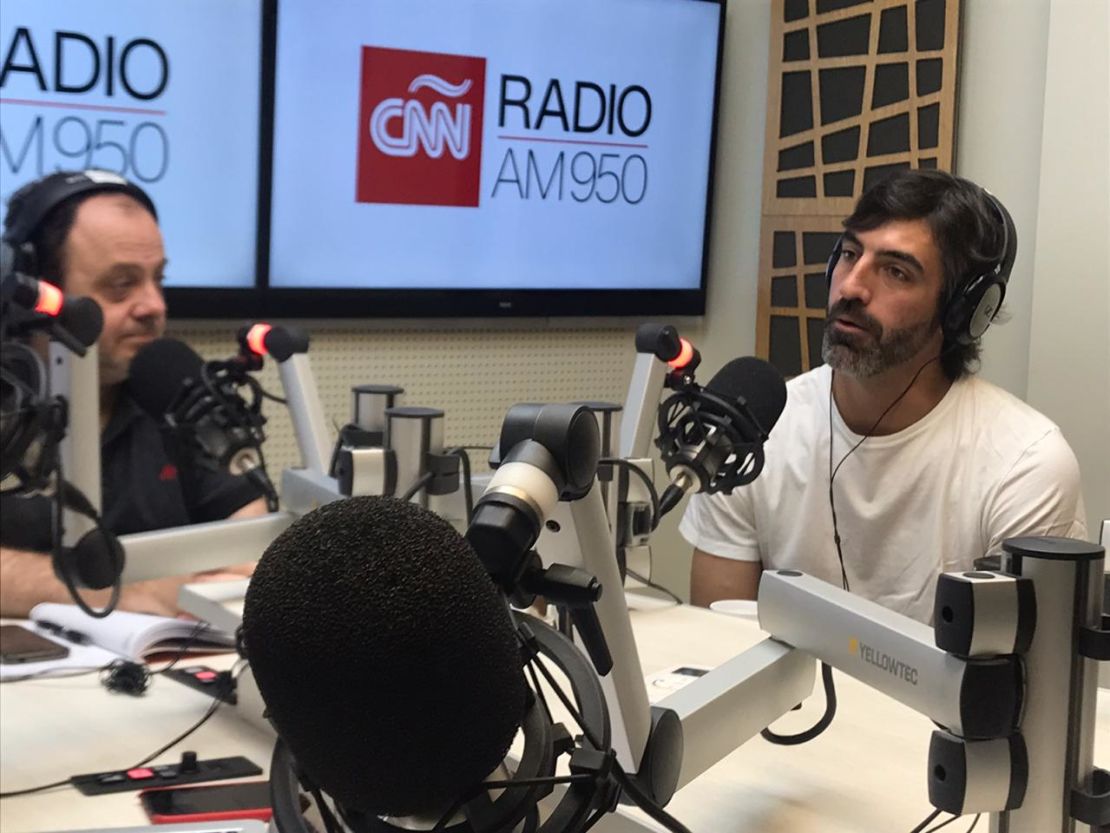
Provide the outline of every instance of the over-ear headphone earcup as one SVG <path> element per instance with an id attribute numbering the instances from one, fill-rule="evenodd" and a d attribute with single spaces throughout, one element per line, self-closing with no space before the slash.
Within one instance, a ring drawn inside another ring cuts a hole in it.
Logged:
<path id="1" fill-rule="evenodd" d="M 998 280 L 994 273 L 980 276 L 974 280 L 952 299 L 945 312 L 943 324 L 944 330 L 948 337 L 964 344 L 969 344 L 977 340 L 984 334 L 1000 308 L 1005 294 L 1005 283 Z"/>
<path id="2" fill-rule="evenodd" d="M 112 586 L 122 573 L 124 558 L 122 547 L 114 535 L 98 526 L 88 532 L 72 547 L 59 547 L 56 553 L 54 567 L 60 579 L 65 581 L 64 575 L 68 575 L 74 584 L 79 588 L 102 589 Z"/>
<path id="3" fill-rule="evenodd" d="M 970 344 L 978 340 L 985 332 L 997 314 L 1005 298 L 1007 284 L 1016 259 L 1017 249 L 1017 234 L 1013 219 L 1003 204 L 987 191 L 983 191 L 983 197 L 996 216 L 1001 236 L 1001 248 L 996 261 L 991 269 L 966 281 L 949 303 L 944 311 L 942 324 L 946 337 L 962 344 Z"/>

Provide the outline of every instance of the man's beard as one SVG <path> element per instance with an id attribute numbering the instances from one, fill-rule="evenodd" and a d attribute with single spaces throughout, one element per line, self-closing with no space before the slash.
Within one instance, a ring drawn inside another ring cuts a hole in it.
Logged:
<path id="1" fill-rule="evenodd" d="M 933 336 L 938 324 L 936 318 L 908 328 L 885 330 L 878 321 L 863 311 L 859 302 L 840 300 L 829 311 L 822 346 L 822 359 L 832 368 L 859 378 L 870 378 L 902 364 L 917 355 Z M 832 326 L 833 320 L 842 316 L 866 331 L 848 334 Z"/>

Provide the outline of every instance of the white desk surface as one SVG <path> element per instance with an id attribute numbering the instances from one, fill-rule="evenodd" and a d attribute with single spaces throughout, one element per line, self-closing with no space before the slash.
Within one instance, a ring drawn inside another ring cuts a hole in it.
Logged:
<path id="1" fill-rule="evenodd" d="M 909 831 L 932 810 L 926 798 L 925 767 L 932 722 L 892 700 L 836 672 L 839 709 L 833 724 L 818 738 L 803 746 L 779 747 L 755 737 L 678 793 L 667 808 L 696 833 L 870 833 Z M 141 699 L 107 693 L 92 675 L 68 680 L 27 681 L 0 685 L 0 785 L 5 792 L 46 783 L 78 773 L 123 768 L 145 756 L 199 719 L 211 700 L 171 680 L 158 678 Z M 646 675 L 679 664 L 717 665 L 763 638 L 753 622 L 700 609 L 633 600 L 633 621 Z M 69 787 L 0 801 L 0 830 L 9 833 L 143 823 L 145 819 L 134 792 L 87 798 Z M 195 750 L 202 759 L 243 754 L 267 770 L 272 740 L 240 719 L 231 708 L 222 707 L 213 718 L 185 742 L 159 757 L 157 764 L 177 761 L 183 748 Z M 773 724 L 780 733 L 808 728 L 824 710 L 819 674 L 815 691 L 802 708 Z M 1110 770 L 1110 690 L 1099 694 L 1095 763 Z M 601 832 L 627 829 L 615 820 L 594 828 Z M 971 822 L 959 821 L 946 828 L 962 832 Z M 984 819 L 976 829 L 987 830 Z"/>

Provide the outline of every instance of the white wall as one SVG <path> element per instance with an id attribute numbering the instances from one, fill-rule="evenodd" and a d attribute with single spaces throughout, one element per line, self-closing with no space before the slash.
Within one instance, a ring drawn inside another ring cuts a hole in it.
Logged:
<path id="1" fill-rule="evenodd" d="M 1028 373 L 1028 401 L 1059 424 L 1080 460 L 1091 537 L 1099 519 L 1110 518 L 1110 197 L 1110 7 L 1102 0 L 1053 0 L 1049 24 L 1044 119 L 1036 241 L 1036 253 Z"/>
<path id="2" fill-rule="evenodd" d="M 1007 291 L 1004 311 L 1010 320 L 992 327 L 984 338 L 981 375 L 1022 398 L 1026 397 L 1029 355 L 1029 328 L 1032 317 L 1034 264 L 1035 258 L 1049 12 L 1050 0 L 964 0 L 962 12 L 958 80 L 956 151 L 955 172 L 985 186 L 1007 206 L 1018 230 L 1018 255 Z"/>

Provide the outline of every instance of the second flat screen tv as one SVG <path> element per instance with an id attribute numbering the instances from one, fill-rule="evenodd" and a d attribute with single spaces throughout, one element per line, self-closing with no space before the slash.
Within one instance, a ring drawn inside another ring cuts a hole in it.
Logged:
<path id="1" fill-rule="evenodd" d="M 271 315 L 477 315 L 698 314 L 704 310 L 705 268 L 723 7 L 707 0 L 471 0 L 335 0 L 323 8 L 311 0 L 283 0 L 277 5 L 270 224 L 262 243 L 269 270 L 264 304 Z"/>

